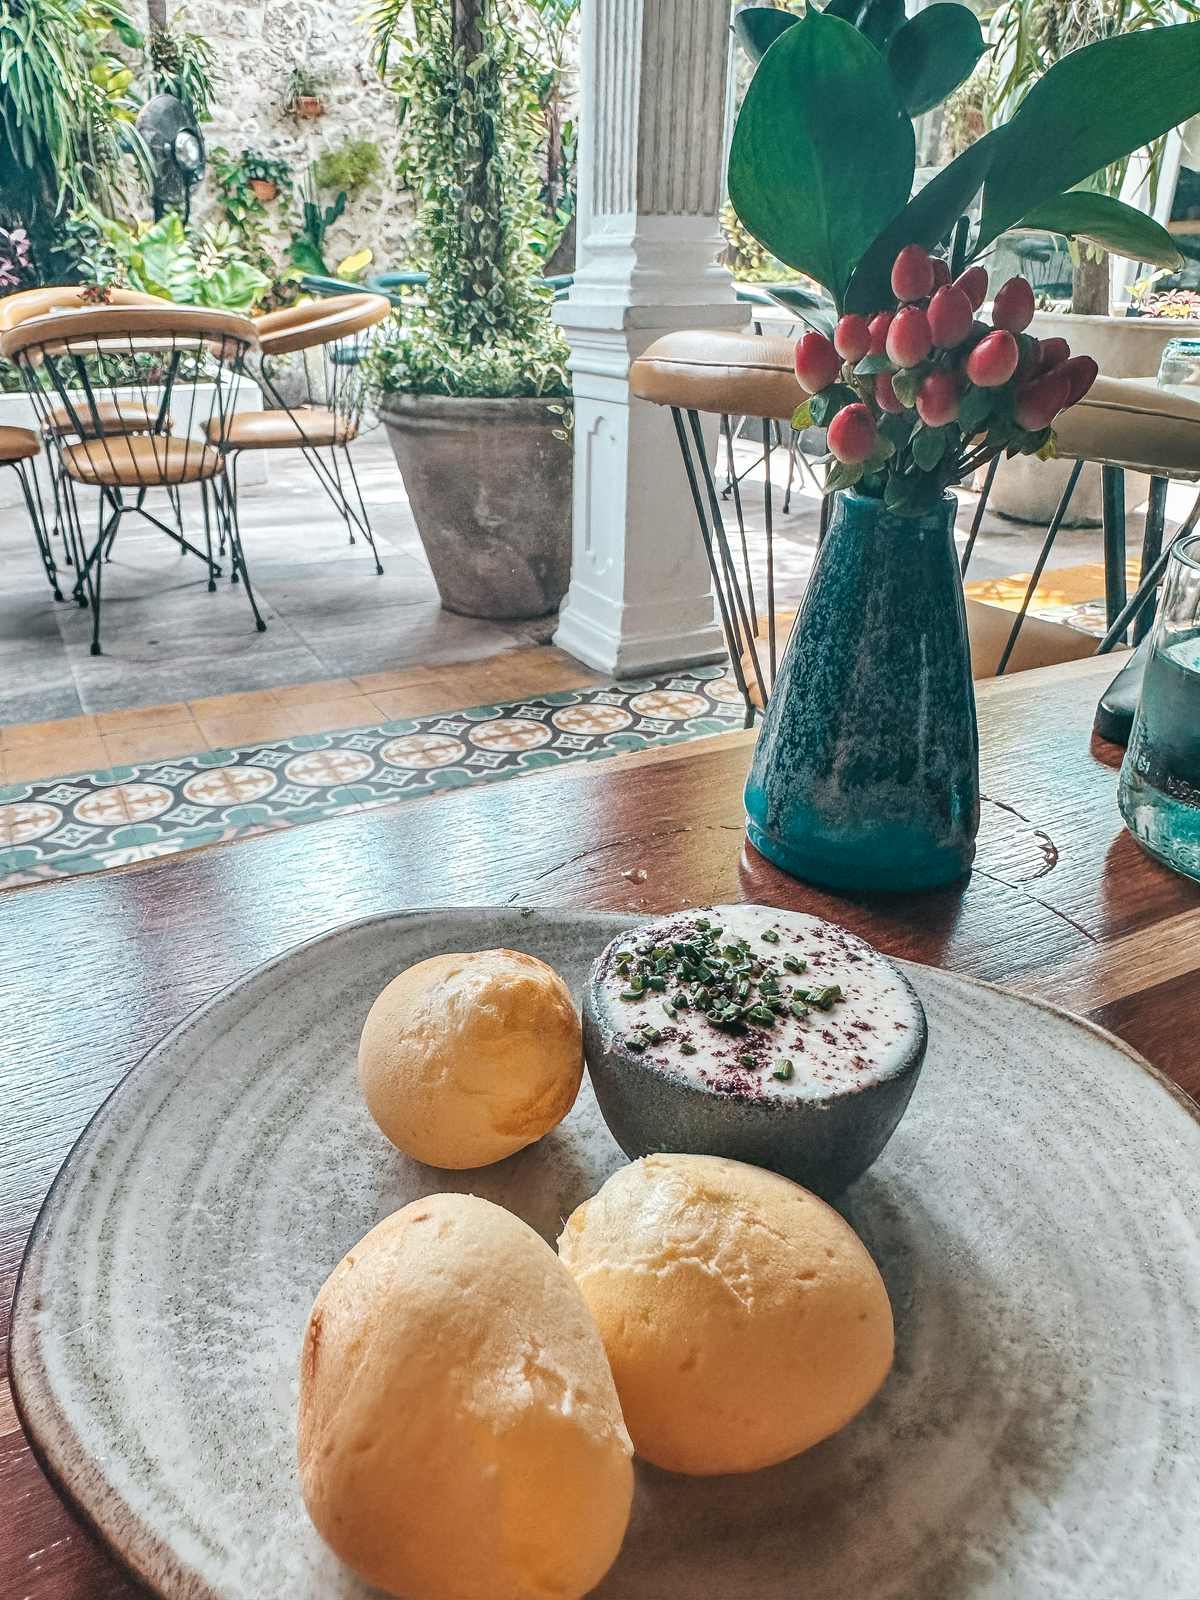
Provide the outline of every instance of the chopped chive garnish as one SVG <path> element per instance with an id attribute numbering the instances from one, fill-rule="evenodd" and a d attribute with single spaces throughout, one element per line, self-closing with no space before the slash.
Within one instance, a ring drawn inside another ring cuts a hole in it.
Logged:
<path id="1" fill-rule="evenodd" d="M 636 1034 L 630 1034 L 625 1036 L 624 1042 L 627 1048 L 636 1052 L 642 1052 L 646 1047 L 646 1042 L 643 1038 Z"/>
<path id="2" fill-rule="evenodd" d="M 785 954 L 782 959 L 785 969 L 795 974 L 803 973 L 807 967 L 807 961 L 790 954 Z"/>
<path id="3" fill-rule="evenodd" d="M 686 992 L 681 990 L 672 996 L 672 1003 L 676 1008 L 683 1009 L 687 1009 L 690 1003 Z"/>
<path id="4" fill-rule="evenodd" d="M 745 1013 L 747 1018 L 764 1026 L 773 1026 L 775 1020 L 774 1013 L 764 1006 L 760 1005 L 753 1005 Z"/>
<path id="5" fill-rule="evenodd" d="M 674 1005 L 668 1001 L 664 1003 L 664 1010 L 667 1016 L 673 1021 L 677 1016 L 677 1011 Z"/>
<path id="6" fill-rule="evenodd" d="M 810 1003 L 823 1010 L 829 1010 L 835 1002 L 843 998 L 842 991 L 839 985 L 832 985 L 814 988 L 807 991 L 807 998 Z"/>
<path id="7" fill-rule="evenodd" d="M 781 1081 L 790 1081 L 794 1076 L 794 1066 L 792 1060 L 786 1058 L 780 1061 L 772 1073 L 772 1077 Z"/>
<path id="8" fill-rule="evenodd" d="M 761 936 L 764 941 L 773 944 L 778 944 L 780 937 L 777 931 L 770 929 L 764 930 Z"/>
<path id="9" fill-rule="evenodd" d="M 650 1044 L 657 1044 L 661 1042 L 662 1036 L 661 1032 L 656 1028 L 649 1026 L 644 1026 L 641 1031 L 644 1040 Z"/>
<path id="10" fill-rule="evenodd" d="M 680 1046 L 681 1053 L 686 1056 L 691 1056 L 697 1054 L 697 1047 L 689 1042 L 683 1042 Z"/>
<path id="11" fill-rule="evenodd" d="M 806 1017 L 809 1013 L 809 1007 L 798 1000 L 793 1000 L 790 1004 L 790 1011 L 793 1016 L 799 1019 Z"/>
<path id="12" fill-rule="evenodd" d="M 641 1000 L 645 998 L 645 994 L 643 989 L 630 986 L 624 989 L 620 993 L 620 998 L 627 1001 Z"/>
<path id="13" fill-rule="evenodd" d="M 743 1053 L 739 1055 L 739 1060 L 741 1064 L 752 1067 L 756 1064 L 756 1060 L 753 1054 L 749 1053 Z"/>

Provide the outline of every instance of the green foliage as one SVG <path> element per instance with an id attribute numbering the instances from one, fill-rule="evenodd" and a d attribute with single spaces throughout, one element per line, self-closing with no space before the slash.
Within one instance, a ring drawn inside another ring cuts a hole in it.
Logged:
<path id="1" fill-rule="evenodd" d="M 125 206 L 127 185 L 136 173 L 149 173 L 149 157 L 133 126 L 132 71 L 112 52 L 113 39 L 137 49 L 143 40 L 119 0 L 0 0 L 0 223 L 27 229 L 37 275 L 49 282 L 68 268 L 66 221 L 73 207 L 86 200 L 115 211 Z"/>
<path id="2" fill-rule="evenodd" d="M 197 305 L 237 312 L 248 312 L 270 286 L 270 278 L 247 260 L 227 224 L 200 230 L 190 237 L 177 213 L 169 213 L 153 225 L 141 224 L 133 228 L 95 213 L 91 218 L 118 266 L 120 274 L 127 286 L 182 304 Z"/>
<path id="3" fill-rule="evenodd" d="M 313 177 L 317 189 L 344 191 L 351 200 L 377 175 L 382 163 L 378 145 L 372 140 L 346 139 L 338 145 L 323 151 L 314 164 Z"/>
<path id="4" fill-rule="evenodd" d="M 830 0 L 823 13 L 856 27 L 885 57 L 903 104 L 911 116 L 933 108 L 969 76 L 986 49 L 978 19 L 964 6 L 928 9 L 906 22 L 903 0 Z M 778 38 L 800 20 L 799 15 L 770 6 L 743 7 L 734 20 L 734 34 L 755 66 Z"/>
<path id="5" fill-rule="evenodd" d="M 1004 144 L 985 185 L 979 249 L 1021 221 L 1027 211 L 1082 183 L 1102 169 L 1149 144 L 1200 110 L 1200 25 L 1185 23 L 1107 38 L 1064 56 L 1032 87 L 1000 134 Z"/>
<path id="6" fill-rule="evenodd" d="M 247 182 L 256 180 L 274 183 L 281 189 L 286 189 L 292 182 L 292 168 L 285 159 L 268 155 L 252 147 L 247 147 L 242 152 L 240 158 L 240 166 Z"/>
<path id="7" fill-rule="evenodd" d="M 322 207 L 316 195 L 314 169 L 310 167 L 307 177 L 307 193 L 302 204 L 302 220 L 300 229 L 293 234 L 289 250 L 290 261 L 302 272 L 329 277 L 330 271 L 323 254 L 324 239 L 327 231 L 340 217 L 345 210 L 347 199 L 346 192 L 339 192 L 332 204 Z"/>
<path id="8" fill-rule="evenodd" d="M 151 94 L 171 94 L 189 106 L 198 123 L 209 121 L 216 87 L 222 77 L 216 68 L 216 51 L 202 35 L 191 31 L 152 27 L 149 43 L 149 81 Z"/>
<path id="9" fill-rule="evenodd" d="M 382 77 L 400 98 L 404 144 L 398 169 L 418 199 L 417 265 L 429 273 L 425 303 L 412 314 L 403 341 L 383 345 L 373 376 L 382 390 L 469 395 L 565 394 L 567 390 L 565 342 L 549 318 L 550 295 L 540 284 L 534 241 L 539 214 L 538 123 L 529 113 L 538 62 L 527 50 L 512 0 L 380 0 L 372 16 L 375 61 Z M 404 18 L 411 18 L 412 33 L 400 31 Z"/>
<path id="10" fill-rule="evenodd" d="M 840 306 L 854 264 L 909 196 L 915 164 L 914 132 L 883 59 L 863 33 L 841 20 L 811 10 L 777 40 L 762 60 L 747 93 L 735 129 L 729 161 L 729 195 L 740 217 L 751 233 L 778 258 L 828 287 Z"/>
<path id="11" fill-rule="evenodd" d="M 319 98 L 331 83 L 331 75 L 328 71 L 316 69 L 304 63 L 298 63 L 291 68 L 283 86 L 282 101 L 285 110 L 290 110 L 299 98 Z"/>
<path id="12" fill-rule="evenodd" d="M 976 257 L 1002 232 L 1024 224 L 1028 215 L 1057 218 L 1061 230 L 1102 239 L 1112 250 L 1163 252 L 1161 233 L 1131 220 L 1127 209 L 1100 208 L 1068 195 L 1098 172 L 1200 112 L 1200 25 L 1187 22 L 1104 39 L 1055 62 L 1027 94 L 1011 121 L 971 146 L 906 205 L 913 167 L 913 133 L 877 51 L 867 49 L 862 34 L 825 14 L 808 11 L 769 48 L 749 86 L 733 137 L 729 169 L 729 195 L 743 223 L 779 259 L 810 274 L 831 291 L 838 305 L 868 312 L 893 303 L 885 271 L 903 243 L 937 244 L 952 232 L 983 185 L 982 222 L 960 257 Z"/>
<path id="13" fill-rule="evenodd" d="M 899 88 L 905 109 L 912 117 L 932 109 L 969 77 L 986 48 L 980 24 L 974 14 L 962 5 L 930 7 L 918 13 L 895 32 L 886 48 L 888 65 Z"/>
<path id="14" fill-rule="evenodd" d="M 1183 259 L 1170 233 L 1150 216 L 1106 194 L 1089 190 L 1075 190 L 1026 211 L 1020 225 L 1022 230 L 1058 233 L 1155 266 L 1171 269 L 1178 267 Z"/>

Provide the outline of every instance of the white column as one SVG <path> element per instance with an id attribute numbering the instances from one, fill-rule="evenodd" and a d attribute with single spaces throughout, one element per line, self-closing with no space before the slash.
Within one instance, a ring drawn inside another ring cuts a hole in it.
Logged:
<path id="1" fill-rule="evenodd" d="M 555 311 L 570 344 L 575 403 L 572 581 L 554 642 L 600 671 L 628 674 L 714 658 L 723 652 L 704 553 L 669 411 L 629 397 L 629 365 L 661 334 L 682 328 L 741 328 L 749 318 L 734 297 L 729 272 L 715 263 L 723 242 L 719 229 L 730 12 L 729 0 L 584 0 L 578 260 L 573 291 Z"/>

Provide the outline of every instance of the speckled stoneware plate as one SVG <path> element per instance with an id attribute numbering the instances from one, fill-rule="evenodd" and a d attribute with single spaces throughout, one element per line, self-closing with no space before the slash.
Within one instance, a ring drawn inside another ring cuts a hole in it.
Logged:
<path id="1" fill-rule="evenodd" d="M 1195 1507 L 1200 1444 L 1200 1127 L 1193 1107 L 1116 1041 L 1050 1008 L 935 970 L 907 967 L 929 1013 L 930 1051 L 908 1113 L 876 1166 L 850 1190 L 843 1207 L 882 1267 L 897 1316 L 897 1365 L 877 1401 L 841 1435 L 781 1468 L 742 1478 L 686 1481 L 642 1468 L 625 1550 L 597 1594 L 609 1600 L 1179 1600 L 1200 1597 L 1200 1526 Z M 62 1170 L 33 1234 L 16 1303 L 11 1362 L 21 1414 L 50 1473 L 121 1557 L 161 1595 L 200 1600 L 344 1600 L 368 1593 L 321 1544 L 302 1507 L 294 1462 L 295 1367 L 314 1293 L 349 1246 L 386 1214 L 424 1192 L 467 1189 L 509 1206 L 552 1240 L 563 1218 L 621 1162 L 586 1087 L 566 1123 L 534 1148 L 478 1173 L 446 1174 L 401 1159 L 378 1134 L 355 1090 L 355 1043 L 372 998 L 400 968 L 441 950 L 511 945 L 554 963 L 579 993 L 590 962 L 625 919 L 501 910 L 404 914 L 342 928 L 258 970 L 194 1014 L 134 1070 L 94 1119 Z"/>

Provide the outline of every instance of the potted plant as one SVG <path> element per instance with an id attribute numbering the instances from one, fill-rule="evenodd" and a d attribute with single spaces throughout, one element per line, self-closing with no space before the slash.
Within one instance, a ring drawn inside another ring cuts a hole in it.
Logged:
<path id="1" fill-rule="evenodd" d="M 313 164 L 313 182 L 318 189 L 344 192 L 349 199 L 354 199 L 379 172 L 382 162 L 378 144 L 371 140 L 350 138 L 322 151 Z"/>
<path id="2" fill-rule="evenodd" d="M 1052 419 L 1096 367 L 1085 358 L 1070 359 L 1064 342 L 1030 336 L 1034 294 L 1025 279 L 1013 279 L 995 296 L 990 329 L 977 318 L 987 278 L 976 262 L 1002 234 L 1016 227 L 1041 227 L 1144 260 L 1174 252 L 1169 235 L 1152 219 L 1108 195 L 1076 186 L 1200 110 L 1200 27 L 1187 23 L 1101 40 L 1055 62 L 1007 121 L 970 146 L 914 196 L 915 138 L 910 114 L 931 74 L 953 75 L 943 52 L 955 32 L 953 4 L 932 6 L 906 23 L 891 0 L 854 0 L 857 28 L 842 20 L 835 0 L 828 11 L 789 16 L 760 61 L 741 107 L 729 154 L 728 194 L 743 224 L 774 256 L 824 285 L 840 317 L 832 340 L 813 333 L 797 349 L 798 376 L 813 397 L 795 421 L 826 426 L 835 462 L 827 487 L 836 496 L 833 517 L 765 715 L 746 796 L 753 842 L 785 871 L 841 887 L 907 890 L 949 881 L 970 867 L 979 812 L 975 718 L 949 487 L 997 452 L 1053 450 Z M 905 35 L 917 25 L 925 29 L 917 49 Z"/>
<path id="3" fill-rule="evenodd" d="M 323 92 L 329 85 L 330 75 L 325 72 L 319 72 L 304 64 L 297 64 L 291 70 L 285 82 L 283 97 L 284 111 L 300 120 L 316 120 L 323 116 L 325 111 Z"/>
<path id="4" fill-rule="evenodd" d="M 287 161 L 267 155 L 255 148 L 247 148 L 242 153 L 240 161 L 243 176 L 258 201 L 264 205 L 276 199 L 282 186 L 291 184 L 291 168 Z"/>
<path id="5" fill-rule="evenodd" d="M 549 316 L 551 293 L 541 285 L 533 242 L 538 206 L 535 124 L 528 114 L 531 59 L 519 34 L 519 15 L 510 0 L 381 0 L 373 16 L 376 60 L 383 78 L 405 102 L 403 170 L 419 193 L 417 265 L 430 275 L 424 299 L 380 345 L 372 357 L 372 381 L 444 607 L 454 612 L 492 618 L 534 617 L 556 609 L 569 580 L 571 486 L 570 405 L 565 342 Z M 400 22 L 411 19 L 412 33 L 400 33 Z"/>
<path id="6" fill-rule="evenodd" d="M 1117 34 L 1156 28 L 1173 20 L 1178 9 L 1168 0 L 1138 0 L 1134 5 L 1103 0 L 1076 0 L 1072 5 L 1046 4 L 1044 0 L 1005 0 L 988 22 L 993 49 L 989 68 L 983 76 L 985 124 L 1001 123 L 1014 113 L 1028 93 L 1054 63 L 1079 48 Z M 1041 337 L 1066 337 L 1074 348 L 1093 356 L 1107 376 L 1154 379 L 1165 343 L 1172 333 L 1200 335 L 1200 326 L 1171 329 L 1160 322 L 1141 320 L 1126 307 L 1112 308 L 1112 253 L 1101 244 L 1073 245 L 1069 268 L 1070 290 L 1060 303 L 1042 305 L 1035 320 L 1035 330 Z M 1042 469 L 1025 461 L 1003 463 L 992 488 L 990 508 L 1017 520 L 1048 521 L 1064 489 L 1070 464 L 1062 463 Z M 1072 496 L 1069 523 L 1095 524 L 1102 516 L 1101 468 L 1087 464 Z M 1117 198 L 1125 187 L 1131 156 L 1128 152 L 1089 178 L 1086 187 Z M 1153 198 L 1162 179 L 1166 137 L 1160 135 L 1139 151 L 1146 189 Z M 1133 503 L 1146 496 L 1146 480 L 1127 474 L 1126 497 Z M 1169 265 L 1148 256 L 1148 265 Z"/>

